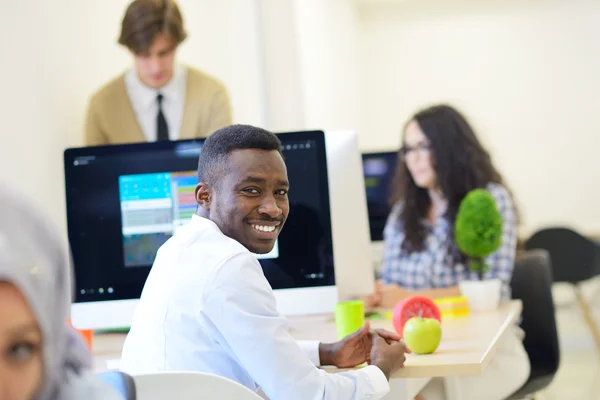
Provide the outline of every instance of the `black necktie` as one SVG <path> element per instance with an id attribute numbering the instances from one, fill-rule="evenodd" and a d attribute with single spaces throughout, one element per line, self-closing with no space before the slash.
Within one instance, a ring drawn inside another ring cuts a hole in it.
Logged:
<path id="1" fill-rule="evenodd" d="M 169 135 L 167 123 L 162 110 L 162 105 L 163 95 L 158 93 L 157 100 L 158 104 L 157 125 L 157 141 L 169 140 Z"/>

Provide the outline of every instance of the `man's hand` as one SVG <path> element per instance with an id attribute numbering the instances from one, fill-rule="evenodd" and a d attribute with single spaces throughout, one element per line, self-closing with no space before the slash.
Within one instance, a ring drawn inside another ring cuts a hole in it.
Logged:
<path id="1" fill-rule="evenodd" d="M 399 369 L 404 367 L 404 363 L 406 358 L 404 355 L 411 352 L 406 346 L 403 341 L 393 341 L 389 342 L 381 337 L 375 336 L 373 340 L 373 346 L 371 354 L 371 364 L 379 367 L 388 380 L 393 373 Z"/>
<path id="2" fill-rule="evenodd" d="M 373 336 L 379 336 L 389 344 L 401 340 L 400 336 L 395 333 L 381 329 L 377 329 L 371 333 L 368 321 L 362 328 L 338 342 L 330 344 L 320 344 L 319 349 L 322 365 L 334 365 L 340 368 L 347 368 L 356 366 L 366 362 L 370 363 L 371 354 L 373 345 Z"/>

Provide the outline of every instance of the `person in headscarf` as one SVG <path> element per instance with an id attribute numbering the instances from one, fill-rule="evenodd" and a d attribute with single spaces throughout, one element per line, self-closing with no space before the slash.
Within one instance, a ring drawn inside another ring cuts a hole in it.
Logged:
<path id="1" fill-rule="evenodd" d="M 90 369 L 91 357 L 81 337 L 67 324 L 68 312 L 71 300 L 69 257 L 54 228 L 32 203 L 0 183 L 0 399 L 13 400 L 119 399 L 117 392 L 94 376 Z"/>

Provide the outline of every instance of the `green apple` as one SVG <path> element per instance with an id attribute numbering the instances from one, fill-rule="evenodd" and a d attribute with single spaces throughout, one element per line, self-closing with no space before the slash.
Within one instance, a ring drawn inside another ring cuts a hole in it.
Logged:
<path id="1" fill-rule="evenodd" d="M 441 326 L 438 320 L 433 318 L 411 317 L 405 324 L 403 330 L 403 338 L 409 349 L 415 354 L 431 354 L 437 349 L 441 341 L 442 331 Z"/>

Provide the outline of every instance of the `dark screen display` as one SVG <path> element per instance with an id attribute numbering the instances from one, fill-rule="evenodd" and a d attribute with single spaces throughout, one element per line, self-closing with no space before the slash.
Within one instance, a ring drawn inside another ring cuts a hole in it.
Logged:
<path id="1" fill-rule="evenodd" d="M 390 210 L 389 203 L 391 183 L 394 177 L 397 160 L 397 152 L 383 152 L 381 153 L 371 153 L 362 155 L 364 173 L 371 241 L 379 241 L 383 240 L 383 232 Z"/>

